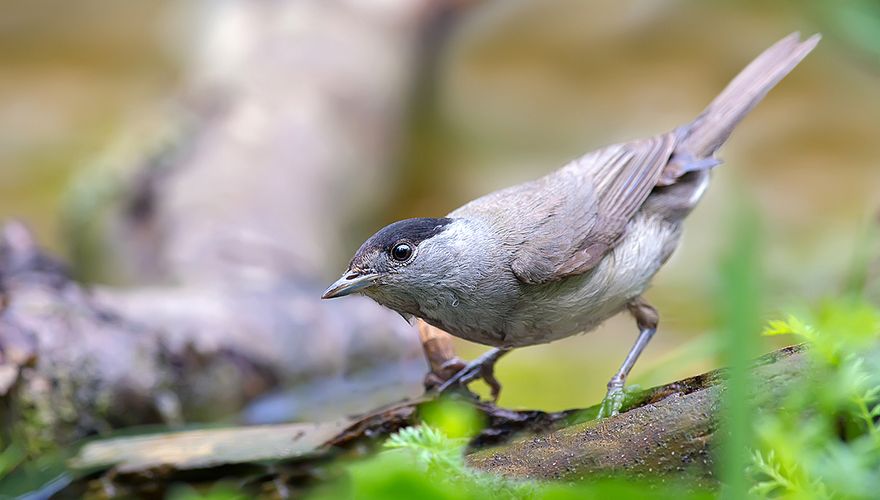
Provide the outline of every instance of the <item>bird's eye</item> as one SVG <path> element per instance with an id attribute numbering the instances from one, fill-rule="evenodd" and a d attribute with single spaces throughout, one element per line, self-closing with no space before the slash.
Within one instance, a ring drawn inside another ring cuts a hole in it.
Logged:
<path id="1" fill-rule="evenodd" d="M 406 261 L 411 257 L 413 253 L 413 249 L 411 245 L 407 243 L 398 243 L 392 248 L 391 253 L 392 258 L 397 261 L 402 262 Z"/>

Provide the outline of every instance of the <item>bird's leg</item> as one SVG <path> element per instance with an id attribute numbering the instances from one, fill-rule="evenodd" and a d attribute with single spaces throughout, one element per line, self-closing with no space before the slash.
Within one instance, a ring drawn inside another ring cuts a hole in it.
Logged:
<path id="1" fill-rule="evenodd" d="M 425 389 L 429 391 L 439 386 L 444 382 L 466 366 L 465 362 L 456 356 L 451 336 L 442 330 L 429 324 L 422 320 L 418 320 L 418 330 L 424 353 L 430 369 L 424 380 Z"/>
<path id="2" fill-rule="evenodd" d="M 618 414 L 623 403 L 625 382 L 628 375 L 638 358 L 653 336 L 656 331 L 659 319 L 657 311 L 640 297 L 627 304 L 628 309 L 635 319 L 640 331 L 635 343 L 628 353 L 623 363 L 617 372 L 607 384 L 607 393 L 601 404 L 598 418 L 604 418 Z"/>
<path id="3" fill-rule="evenodd" d="M 465 386 L 476 379 L 481 378 L 489 385 L 493 402 L 497 400 L 501 390 L 501 386 L 494 375 L 494 365 L 501 357 L 510 351 L 510 349 L 496 348 L 488 351 L 476 359 L 472 361 L 450 378 L 438 387 L 436 393 L 441 394 L 448 391 L 452 388 L 458 386 Z"/>

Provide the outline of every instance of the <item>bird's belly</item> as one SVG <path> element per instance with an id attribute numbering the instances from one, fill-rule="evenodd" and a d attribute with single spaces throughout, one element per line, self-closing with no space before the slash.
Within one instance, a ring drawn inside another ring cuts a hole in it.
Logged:
<path id="1" fill-rule="evenodd" d="M 644 288 L 626 295 L 619 296 L 595 297 L 590 291 L 591 286 L 587 285 L 568 294 L 554 298 L 535 298 L 511 317 L 505 343 L 507 347 L 521 347 L 551 342 L 594 330 L 599 325 L 625 308 L 626 304 L 641 293 Z"/>
<path id="2" fill-rule="evenodd" d="M 611 252 L 590 272 L 548 284 L 526 286 L 519 304 L 506 324 L 504 345 L 508 347 L 518 347 L 546 343 L 593 330 L 603 322 L 625 308 L 628 302 L 642 294 L 648 286 L 652 278 L 677 244 L 679 227 L 666 221 L 638 214 L 631 224 L 627 234 Z"/>

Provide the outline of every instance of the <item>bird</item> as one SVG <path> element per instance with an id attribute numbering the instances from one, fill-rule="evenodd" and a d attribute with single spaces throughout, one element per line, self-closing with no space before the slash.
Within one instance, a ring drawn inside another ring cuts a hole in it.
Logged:
<path id="1" fill-rule="evenodd" d="M 704 195 L 713 169 L 721 163 L 715 154 L 742 119 L 816 47 L 822 35 L 816 34 L 802 41 L 796 31 L 769 47 L 742 70 L 692 122 L 657 135 L 603 147 L 575 159 L 543 177 L 484 195 L 441 217 L 420 217 L 397 221 L 377 231 L 358 248 L 343 275 L 322 294 L 325 299 L 360 293 L 409 319 L 418 318 L 457 337 L 493 347 L 440 386 L 440 391 L 490 373 L 496 361 L 511 349 L 547 343 L 591 331 L 607 319 L 627 309 L 639 328 L 635 342 L 609 383 L 599 411 L 600 418 L 618 414 L 623 404 L 626 377 L 657 330 L 660 315 L 642 296 L 655 275 L 678 246 L 684 220 Z"/>

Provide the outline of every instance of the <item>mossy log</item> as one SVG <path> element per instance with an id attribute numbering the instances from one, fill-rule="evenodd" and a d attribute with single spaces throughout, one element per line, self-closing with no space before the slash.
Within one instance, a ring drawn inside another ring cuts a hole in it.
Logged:
<path id="1" fill-rule="evenodd" d="M 623 472 L 639 476 L 657 476 L 691 474 L 713 483 L 715 466 L 712 451 L 718 431 L 718 418 L 723 390 L 723 371 L 715 371 L 645 391 L 627 402 L 626 410 L 613 418 L 587 421 L 537 436 L 523 437 L 496 447 L 475 451 L 467 457 L 468 464 L 476 468 L 512 477 L 550 479 L 572 479 Z M 759 359 L 752 371 L 754 397 L 757 407 L 768 407 L 774 405 L 793 380 L 804 375 L 808 368 L 808 360 L 803 346 L 793 346 L 773 352 Z M 596 414 L 596 407 L 584 411 L 586 415 Z"/>

